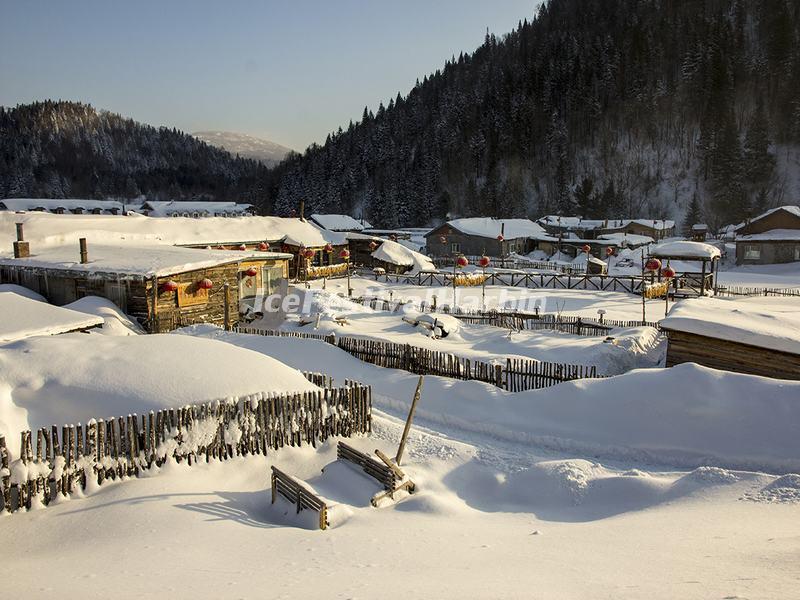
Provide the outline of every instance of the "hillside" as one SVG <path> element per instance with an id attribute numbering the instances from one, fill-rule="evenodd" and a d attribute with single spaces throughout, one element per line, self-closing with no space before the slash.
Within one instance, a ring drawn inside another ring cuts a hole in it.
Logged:
<path id="1" fill-rule="evenodd" d="M 289 148 L 268 140 L 245 134 L 223 131 L 203 131 L 193 133 L 192 135 L 208 144 L 228 151 L 233 155 L 238 155 L 242 157 L 259 161 L 269 166 L 274 166 L 283 160 L 293 150 Z"/>
<path id="2" fill-rule="evenodd" d="M 267 168 L 253 160 L 232 157 L 228 152 L 209 145 L 188 134 L 170 128 L 145 125 L 112 113 L 98 110 L 87 104 L 59 101 L 45 101 L 11 108 L 0 107 L 0 197 L 51 197 L 132 198 L 142 195 L 152 199 L 199 199 L 232 200 L 261 204 L 265 203 L 264 184 L 268 175 Z"/>
<path id="3" fill-rule="evenodd" d="M 450 214 L 514 216 L 580 212 L 587 217 L 685 217 L 718 225 L 734 222 L 769 205 L 797 201 L 799 194 L 800 88 L 800 3 L 784 0 L 548 0 L 535 17 L 499 40 L 490 34 L 474 53 L 451 58 L 442 68 L 373 112 L 365 108 L 361 121 L 331 134 L 322 146 L 312 146 L 301 156 L 291 157 L 276 169 L 275 209 L 288 214 L 303 197 L 309 211 L 363 213 L 371 222 L 386 226 L 421 224 Z"/>

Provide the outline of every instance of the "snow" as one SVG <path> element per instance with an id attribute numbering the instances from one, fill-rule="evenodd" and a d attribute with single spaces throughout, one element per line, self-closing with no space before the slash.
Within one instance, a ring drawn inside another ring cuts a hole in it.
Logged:
<path id="1" fill-rule="evenodd" d="M 348 215 L 336 214 L 312 214 L 310 219 L 324 229 L 337 232 L 352 231 L 362 231 L 366 228 L 371 228 L 370 224 L 361 222 Z"/>
<path id="2" fill-rule="evenodd" d="M 448 221 L 448 225 L 464 234 L 490 238 L 495 238 L 503 233 L 505 239 L 525 238 L 544 233 L 543 227 L 528 219 L 499 219 L 479 217 L 464 218 Z"/>
<path id="3" fill-rule="evenodd" d="M 650 249 L 650 255 L 655 257 L 684 258 L 688 260 L 705 258 L 708 259 L 718 258 L 722 255 L 718 247 L 706 243 L 681 240 L 662 243 Z"/>
<path id="4" fill-rule="evenodd" d="M 47 302 L 45 297 L 27 288 L 13 284 L 0 284 L 0 293 L 5 292 L 11 292 L 30 299 L 42 302 Z"/>
<path id="5" fill-rule="evenodd" d="M 648 245 L 654 243 L 654 241 L 652 237 L 642 235 L 623 233 L 612 233 L 608 234 L 602 234 L 597 237 L 601 240 L 613 241 L 623 246 L 631 245 L 636 246 Z"/>
<path id="6" fill-rule="evenodd" d="M 719 284 L 730 286 L 760 287 L 773 288 L 800 288 L 800 262 L 791 263 L 768 265 L 743 265 L 724 270 L 718 271 L 717 277 Z"/>
<path id="7" fill-rule="evenodd" d="M 0 292 L 0 345 L 36 336 L 44 336 L 55 335 L 102 325 L 103 319 L 69 309 L 55 306 L 11 292 Z"/>
<path id="8" fill-rule="evenodd" d="M 415 274 L 421 271 L 434 271 L 436 269 L 432 261 L 427 257 L 410 249 L 402 244 L 389 240 L 384 240 L 380 245 L 371 255 L 375 259 L 392 264 L 400 266 L 411 266 L 409 274 Z"/>
<path id="9" fill-rule="evenodd" d="M 755 234 L 741 236 L 737 238 L 737 242 L 764 241 L 800 241 L 800 229 L 775 229 L 766 232 Z"/>
<path id="10" fill-rule="evenodd" d="M 302 374 L 270 357 L 217 341 L 168 334 L 123 336 L 93 335 L 76 333 L 53 337 L 28 339 L 0 347 L 0 430 L 15 453 L 20 431 L 26 429 L 123 415 L 251 394 L 315 389 Z"/>
<path id="11" fill-rule="evenodd" d="M 255 258 L 292 258 L 289 254 L 267 252 L 211 250 L 179 247 L 161 244 L 124 243 L 116 246 L 95 244 L 88 245 L 89 262 L 84 264 L 80 263 L 79 245 L 46 247 L 38 251 L 32 249 L 30 258 L 0 258 L 0 265 L 48 268 L 91 273 L 115 273 L 145 277 L 170 275 Z"/>
<path id="12" fill-rule="evenodd" d="M 800 355 L 800 314 L 797 299 L 777 297 L 748 302 L 729 298 L 706 298 L 686 299 L 675 305 L 668 317 L 659 322 L 662 328 L 740 343 Z"/>
<path id="13" fill-rule="evenodd" d="M 107 299 L 95 296 L 87 296 L 65 306 L 69 309 L 96 316 L 102 319 L 103 323 L 100 329 L 92 330 L 92 334 L 99 333 L 118 336 L 136 335 L 144 333 L 142 327 L 133 321 L 122 312 L 117 305 Z"/>
<path id="14" fill-rule="evenodd" d="M 205 245 L 210 244 L 284 240 L 291 245 L 314 247 L 323 246 L 329 242 L 335 245 L 346 243 L 345 235 L 326 231 L 308 222 L 290 218 L 249 216 L 232 218 L 214 217 L 199 219 L 176 217 L 157 218 L 136 214 L 126 216 L 108 215 L 60 215 L 32 212 L 24 214 L 0 212 L 0 251 L 11 252 L 12 243 L 15 239 L 15 223 L 22 222 L 25 227 L 25 239 L 30 242 L 32 254 L 44 247 L 78 243 L 79 237 L 87 238 L 90 244 L 116 244 L 122 241 L 157 242 L 172 245 Z"/>

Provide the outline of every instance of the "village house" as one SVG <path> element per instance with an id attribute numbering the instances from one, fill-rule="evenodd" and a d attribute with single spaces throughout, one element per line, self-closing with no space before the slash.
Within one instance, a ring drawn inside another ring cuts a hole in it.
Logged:
<path id="1" fill-rule="evenodd" d="M 604 234 L 627 234 L 650 237 L 654 240 L 660 240 L 674 235 L 675 225 L 674 221 L 654 219 L 633 219 L 611 220 L 585 219 L 575 216 L 548 215 L 539 219 L 538 222 L 550 235 L 566 237 L 570 235 L 578 239 L 589 240 L 598 238 Z"/>
<path id="2" fill-rule="evenodd" d="M 231 202 L 197 201 L 145 201 L 137 211 L 147 216 L 156 217 L 182 217 L 197 218 L 220 217 L 235 217 L 250 216 L 255 214 L 255 207 L 250 204 L 243 204 Z"/>
<path id="3" fill-rule="evenodd" d="M 372 227 L 365 219 L 357 220 L 348 215 L 334 214 L 311 214 L 310 221 L 320 227 L 329 231 L 338 232 L 361 232 Z"/>
<path id="4" fill-rule="evenodd" d="M 800 320 L 794 303 L 783 298 L 759 298 L 755 301 L 706 298 L 687 299 L 676 305 L 660 324 L 668 339 L 666 365 L 670 367 L 680 363 L 691 362 L 716 369 L 782 379 L 800 380 Z"/>
<path id="5" fill-rule="evenodd" d="M 476 217 L 451 220 L 432 230 L 425 235 L 428 254 L 434 257 L 452 257 L 460 255 L 477 256 L 484 254 L 493 257 L 504 257 L 513 253 L 525 254 L 534 248 L 532 238 L 545 232 L 543 228 L 529 219 L 500 219 Z"/>
<path id="6" fill-rule="evenodd" d="M 200 322 L 231 327 L 240 320 L 240 316 L 262 310 L 255 301 L 273 294 L 285 295 L 290 255 L 271 252 L 226 251 L 186 248 L 154 243 L 146 244 L 90 245 L 81 239 L 81 243 L 37 249 L 29 247 L 27 242 L 15 244 L 15 257 L 0 258 L 0 283 L 17 284 L 40 294 L 55 305 L 65 305 L 87 296 L 99 296 L 112 301 L 123 311 L 135 319 L 150 333 L 166 332 L 182 326 Z"/>
<path id="7" fill-rule="evenodd" d="M 125 207 L 121 202 L 109 200 L 73 199 L 41 199 L 8 198 L 0 200 L 0 211 L 23 212 L 30 211 L 43 212 L 55 214 L 101 214 L 112 215 L 123 214 Z"/>
<path id="8" fill-rule="evenodd" d="M 800 207 L 788 205 L 776 208 L 766 212 L 736 228 L 736 265 L 759 264 L 773 264 L 800 261 Z"/>

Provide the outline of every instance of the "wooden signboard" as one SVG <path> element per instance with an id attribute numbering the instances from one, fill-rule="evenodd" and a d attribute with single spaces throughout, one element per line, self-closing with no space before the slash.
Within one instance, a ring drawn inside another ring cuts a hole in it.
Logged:
<path id="1" fill-rule="evenodd" d="M 177 292 L 178 304 L 179 307 L 186 307 L 207 304 L 209 300 L 209 290 L 205 289 L 199 288 L 196 283 L 187 283 L 183 284 L 179 284 Z"/>

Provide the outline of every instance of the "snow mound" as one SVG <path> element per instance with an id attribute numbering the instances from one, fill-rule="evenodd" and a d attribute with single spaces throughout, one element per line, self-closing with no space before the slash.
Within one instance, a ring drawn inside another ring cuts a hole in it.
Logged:
<path id="1" fill-rule="evenodd" d="M 97 326 L 103 322 L 100 318 L 66 308 L 56 306 L 12 292 L 0 292 L 0 345 L 36 336 L 47 336 L 56 335 Z"/>
<path id="2" fill-rule="evenodd" d="M 19 431 L 54 424 L 63 424 L 178 406 L 193 403 L 253 394 L 316 389 L 301 373 L 270 357 L 215 340 L 168 334 L 118 337 L 69 334 L 50 338 L 36 338 L 0 347 L 0 431 L 12 444 L 19 441 Z"/>
<path id="3" fill-rule="evenodd" d="M 120 310 L 118 306 L 109 300 L 95 296 L 87 296 L 65 306 L 69 309 L 100 317 L 104 320 L 102 327 L 97 331 L 105 335 L 125 336 L 142 334 L 145 331 Z"/>
<path id="4" fill-rule="evenodd" d="M 695 469 L 680 479 L 684 481 L 715 485 L 735 483 L 739 481 L 739 477 L 727 469 L 716 467 L 704 466 Z"/>
<path id="5" fill-rule="evenodd" d="M 791 473 L 781 476 L 755 493 L 745 494 L 745 499 L 758 502 L 777 503 L 800 503 L 800 474 Z"/>
<path id="6" fill-rule="evenodd" d="M 431 271 L 435 270 L 434 264 L 428 257 L 421 254 L 410 249 L 405 245 L 389 240 L 385 240 L 381 244 L 371 255 L 375 259 L 394 265 L 412 267 L 406 274 L 415 274 L 421 271 Z"/>
<path id="7" fill-rule="evenodd" d="M 32 300 L 43 302 L 47 302 L 46 298 L 39 294 L 27 288 L 13 284 L 0 284 L 0 293 L 7 292 L 11 292 Z"/>

